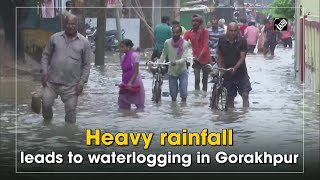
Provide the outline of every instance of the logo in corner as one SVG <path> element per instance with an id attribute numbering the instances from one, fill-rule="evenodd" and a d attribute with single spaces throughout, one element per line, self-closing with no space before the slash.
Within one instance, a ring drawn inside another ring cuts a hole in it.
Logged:
<path id="1" fill-rule="evenodd" d="M 285 18 L 274 18 L 274 31 L 278 31 L 279 32 L 283 31 L 287 31 L 288 27 L 288 20 Z"/>

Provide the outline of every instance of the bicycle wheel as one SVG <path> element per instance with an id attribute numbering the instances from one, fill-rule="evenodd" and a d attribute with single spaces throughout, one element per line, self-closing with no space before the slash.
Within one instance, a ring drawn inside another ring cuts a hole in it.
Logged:
<path id="1" fill-rule="evenodd" d="M 154 99 L 157 104 L 161 99 L 161 87 L 160 82 L 157 81 L 155 84 L 154 89 L 154 98 L 156 99 Z"/>
<path id="2" fill-rule="evenodd" d="M 217 93 L 216 88 L 216 84 L 213 84 L 212 89 L 212 91 L 210 97 L 210 105 L 211 109 L 213 109 L 217 107 L 215 105 L 217 104 L 215 102 L 217 98 L 216 97 L 216 91 Z"/>
<path id="3" fill-rule="evenodd" d="M 222 86 L 217 89 L 218 91 L 217 95 L 216 104 L 217 109 L 221 110 L 222 111 L 227 111 L 227 89 L 224 87 Z"/>

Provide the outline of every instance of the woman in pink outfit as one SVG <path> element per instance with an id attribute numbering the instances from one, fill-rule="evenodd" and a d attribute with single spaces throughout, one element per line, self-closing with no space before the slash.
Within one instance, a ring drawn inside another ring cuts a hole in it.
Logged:
<path id="1" fill-rule="evenodd" d="M 253 54 L 259 37 L 259 30 L 256 26 L 255 28 L 255 22 L 252 21 L 248 23 L 248 27 L 245 29 L 244 36 L 247 40 L 248 50 L 247 52 Z"/>
<path id="2" fill-rule="evenodd" d="M 131 108 L 131 104 L 134 104 L 138 109 L 142 109 L 144 108 L 145 98 L 145 93 L 143 83 L 139 73 L 139 54 L 136 52 L 132 50 L 133 45 L 132 41 L 128 39 L 124 39 L 121 43 L 120 47 L 122 52 L 124 53 L 124 54 L 121 59 L 122 79 L 122 83 L 120 87 L 119 95 L 118 100 L 118 104 L 120 109 L 129 109 Z"/>

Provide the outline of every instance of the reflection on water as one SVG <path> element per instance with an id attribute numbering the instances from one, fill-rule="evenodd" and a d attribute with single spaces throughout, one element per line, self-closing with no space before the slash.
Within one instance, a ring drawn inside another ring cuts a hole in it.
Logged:
<path id="1" fill-rule="evenodd" d="M 242 98 L 237 95 L 235 108 L 226 112 L 213 111 L 209 107 L 209 93 L 205 95 L 194 91 L 193 72 L 189 68 L 189 92 L 187 103 L 181 103 L 179 97 L 177 102 L 172 103 L 170 97 L 163 97 L 161 104 L 156 104 L 151 101 L 151 87 L 152 81 L 151 74 L 141 65 L 141 72 L 146 92 L 146 107 L 143 111 L 131 110 L 119 110 L 117 105 L 118 89 L 114 84 L 121 82 L 121 70 L 116 62 L 99 67 L 93 67 L 90 78 L 78 103 L 77 123 L 71 126 L 64 123 L 64 109 L 63 104 L 59 98 L 55 101 L 53 122 L 49 124 L 44 124 L 41 115 L 31 113 L 29 92 L 40 87 L 38 83 L 31 82 L 24 84 L 24 95 L 19 97 L 17 127 L 18 151 L 41 152 L 78 150 L 82 152 L 94 151 L 99 152 L 106 147 L 85 147 L 85 130 L 99 128 L 104 132 L 154 132 L 156 137 L 161 132 L 170 132 L 174 131 L 181 132 L 182 128 L 187 128 L 189 132 L 195 131 L 200 132 L 203 128 L 208 128 L 210 132 L 214 131 L 219 132 L 224 128 L 234 128 L 234 147 L 213 147 L 160 147 L 158 138 L 153 139 L 150 150 L 157 152 L 168 151 L 172 148 L 176 151 L 190 151 L 202 150 L 206 152 L 215 152 L 219 150 L 229 150 L 235 152 L 252 151 L 252 150 L 282 153 L 287 151 L 293 153 L 302 153 L 303 137 L 303 114 L 305 118 L 305 128 L 312 129 L 306 136 L 306 147 L 315 152 L 320 149 L 314 141 L 319 135 L 318 123 L 319 117 L 319 105 L 314 104 L 303 106 L 303 93 L 302 89 L 295 80 L 293 70 L 294 63 L 291 59 L 292 51 L 280 56 L 282 49 L 277 49 L 279 55 L 273 60 L 266 60 L 260 55 L 252 55 L 247 57 L 247 64 L 253 90 L 250 95 L 250 109 L 242 109 Z M 14 101 L 10 103 L 0 103 L 1 113 L 1 159 L 0 167 L 5 166 L 8 161 L 14 159 L 15 144 L 11 141 L 15 139 L 15 121 Z M 130 152 L 134 149 L 138 151 L 142 149 L 130 146 L 121 148 L 121 152 Z M 168 92 L 168 82 L 164 81 L 163 90 Z M 314 98 L 310 94 L 304 102 L 308 102 Z M 107 149 L 110 151 L 118 148 L 114 146 Z"/>

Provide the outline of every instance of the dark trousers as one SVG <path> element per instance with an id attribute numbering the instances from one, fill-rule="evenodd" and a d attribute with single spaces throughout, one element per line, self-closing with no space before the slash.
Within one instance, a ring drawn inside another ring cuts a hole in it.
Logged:
<path id="1" fill-rule="evenodd" d="M 250 53 L 254 53 L 254 48 L 255 50 L 256 45 L 248 45 L 248 47 L 247 52 Z"/>
<path id="2" fill-rule="evenodd" d="M 155 58 L 159 58 L 158 59 L 161 57 L 162 51 L 155 49 L 154 49 L 152 54 L 151 57 L 151 61 L 154 61 Z"/>
<path id="3" fill-rule="evenodd" d="M 195 90 L 200 90 L 200 73 L 203 65 L 196 61 L 195 61 L 192 67 L 193 67 L 194 71 L 195 81 Z M 207 91 L 208 77 L 208 72 L 202 71 L 202 89 L 203 91 Z"/>
<path id="4" fill-rule="evenodd" d="M 284 47 L 285 47 L 289 46 L 287 47 L 292 48 L 292 38 L 290 37 L 288 38 L 282 39 L 282 40 Z"/>

